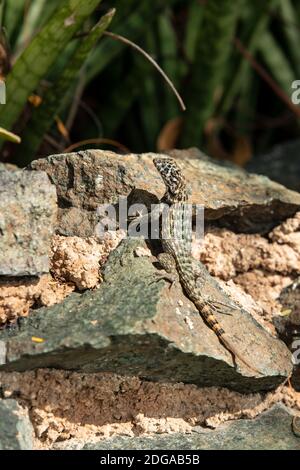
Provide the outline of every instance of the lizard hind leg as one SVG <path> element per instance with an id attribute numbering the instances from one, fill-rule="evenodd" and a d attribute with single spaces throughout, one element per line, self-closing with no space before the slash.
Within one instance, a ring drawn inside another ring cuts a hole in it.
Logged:
<path id="1" fill-rule="evenodd" d="M 218 312 L 218 313 L 231 316 L 230 310 L 232 311 L 238 307 L 213 300 L 209 299 L 205 299 L 206 304 L 214 311 Z"/>

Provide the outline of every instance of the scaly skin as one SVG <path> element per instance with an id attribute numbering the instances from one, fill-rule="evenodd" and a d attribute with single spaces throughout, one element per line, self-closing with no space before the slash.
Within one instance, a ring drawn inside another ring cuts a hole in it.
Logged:
<path id="1" fill-rule="evenodd" d="M 164 253 L 159 259 L 168 272 L 172 264 L 175 264 L 179 279 L 182 286 L 189 299 L 194 303 L 203 319 L 215 333 L 225 348 L 233 355 L 234 359 L 239 359 L 249 369 L 256 374 L 262 375 L 261 372 L 254 368 L 237 350 L 233 344 L 229 336 L 224 330 L 214 315 L 218 302 L 211 298 L 208 299 L 203 297 L 203 287 L 206 281 L 210 276 L 204 265 L 199 262 L 195 273 L 194 263 L 191 252 L 191 247 L 192 231 L 187 214 L 187 207 L 188 193 L 186 183 L 183 174 L 174 160 L 168 157 L 163 158 L 156 158 L 153 160 L 156 168 L 160 174 L 166 186 L 166 191 L 161 201 L 169 205 L 169 209 L 167 215 L 163 221 L 163 225 L 162 230 L 167 230 L 162 235 L 161 240 Z M 168 261 L 168 256 L 171 257 Z"/>

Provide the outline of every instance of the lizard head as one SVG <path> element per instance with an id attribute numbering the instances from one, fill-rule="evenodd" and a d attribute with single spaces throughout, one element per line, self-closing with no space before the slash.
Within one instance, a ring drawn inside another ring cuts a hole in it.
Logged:
<path id="1" fill-rule="evenodd" d="M 157 157 L 153 159 L 154 165 L 160 174 L 166 186 L 167 190 L 165 194 L 164 198 L 168 203 L 177 202 L 181 201 L 186 200 L 187 196 L 186 187 L 186 182 L 182 172 L 175 160 L 169 157 Z"/>

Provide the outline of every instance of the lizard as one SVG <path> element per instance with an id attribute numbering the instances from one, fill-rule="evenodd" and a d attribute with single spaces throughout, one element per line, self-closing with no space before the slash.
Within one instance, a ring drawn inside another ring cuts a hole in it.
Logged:
<path id="1" fill-rule="evenodd" d="M 218 305 L 222 305 L 231 308 L 238 308 L 239 307 L 224 304 L 211 296 L 209 298 L 205 297 L 203 293 L 206 282 L 213 285 L 217 285 L 217 281 L 213 280 L 206 268 L 200 261 L 196 263 L 191 253 L 192 233 L 192 228 L 188 222 L 186 210 L 189 205 L 187 204 L 189 193 L 184 175 L 174 159 L 167 157 L 155 157 L 153 162 L 164 182 L 166 190 L 161 202 L 168 206 L 167 214 L 162 226 L 161 242 L 164 253 L 158 255 L 158 259 L 162 267 L 169 273 L 175 267 L 181 284 L 185 293 L 194 304 L 205 322 L 217 336 L 220 342 L 232 355 L 235 363 L 237 358 L 249 369 L 256 374 L 263 375 L 260 371 L 253 367 L 245 357 L 239 353 L 228 334 L 224 330 L 215 316 L 214 312 L 218 310 Z M 221 289 L 216 288 L 216 294 Z"/>

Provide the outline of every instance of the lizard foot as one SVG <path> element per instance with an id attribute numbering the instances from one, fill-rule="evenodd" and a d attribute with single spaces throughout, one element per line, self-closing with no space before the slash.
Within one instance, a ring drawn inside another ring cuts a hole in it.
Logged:
<path id="1" fill-rule="evenodd" d="M 155 272 L 156 279 L 154 279 L 150 284 L 158 282 L 161 280 L 164 280 L 170 283 L 169 289 L 171 289 L 177 281 L 178 279 L 173 275 L 169 273 L 165 272 Z"/>
<path id="2" fill-rule="evenodd" d="M 179 281 L 175 262 L 172 256 L 167 253 L 160 253 L 157 258 L 160 266 L 163 268 L 164 272 L 162 273 L 159 272 L 155 274 L 158 276 L 158 280 L 163 279 L 169 282 L 170 282 L 170 290 L 176 282 Z"/>
<path id="3" fill-rule="evenodd" d="M 231 315 L 233 314 L 229 312 L 224 309 L 228 309 L 232 310 L 237 308 L 238 307 L 234 307 L 228 304 L 223 303 L 218 301 L 212 300 L 206 300 L 207 305 L 209 305 L 212 310 L 225 315 Z"/>

